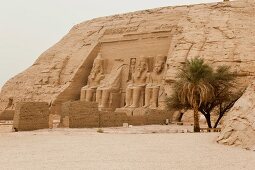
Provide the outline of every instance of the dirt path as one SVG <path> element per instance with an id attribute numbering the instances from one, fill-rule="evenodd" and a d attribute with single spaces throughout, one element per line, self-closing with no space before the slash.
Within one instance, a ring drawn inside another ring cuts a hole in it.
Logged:
<path id="1" fill-rule="evenodd" d="M 220 145 L 214 142 L 215 138 L 217 137 L 217 133 L 205 133 L 201 134 L 185 133 L 172 133 L 134 134 L 126 133 L 130 131 L 123 128 L 118 129 L 118 134 L 112 132 L 117 130 L 113 128 L 104 129 L 105 133 L 97 133 L 95 129 L 65 129 L 36 131 L 30 132 L 8 133 L 0 133 L 0 161 L 1 169 L 98 169 L 104 170 L 113 169 L 129 170 L 140 169 L 162 170 L 160 169 L 181 170 L 216 170 L 239 170 L 243 169 L 248 170 L 253 170 L 255 166 L 255 152 L 243 150 L 239 148 L 231 147 Z M 135 130 L 140 132 L 148 128 L 140 127 Z M 148 127 L 152 129 L 153 125 Z"/>

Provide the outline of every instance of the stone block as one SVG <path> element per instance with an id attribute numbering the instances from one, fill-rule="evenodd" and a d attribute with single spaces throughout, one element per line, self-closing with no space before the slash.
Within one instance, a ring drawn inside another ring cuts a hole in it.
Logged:
<path id="1" fill-rule="evenodd" d="M 127 123 L 123 123 L 123 127 L 126 128 L 130 127 L 129 126 L 129 124 Z"/>
<path id="2" fill-rule="evenodd" d="M 90 128 L 99 127 L 100 125 L 99 120 L 99 116 L 98 112 L 100 111 L 96 111 L 88 108 L 88 110 L 86 112 L 82 113 L 70 113 L 69 118 L 69 127 L 72 128 Z"/>
<path id="3" fill-rule="evenodd" d="M 127 116 L 133 116 L 133 110 L 134 112 L 135 108 L 118 108 L 114 111 L 117 112 L 123 112 L 127 114 Z"/>
<path id="4" fill-rule="evenodd" d="M 34 130 L 41 129 L 49 128 L 49 108 L 48 103 L 44 102 L 21 102 L 23 103 L 18 103 L 15 109 L 14 119 L 13 120 L 13 129 L 16 131 L 30 131 Z"/>
<path id="5" fill-rule="evenodd" d="M 56 115 L 50 114 L 49 117 L 49 128 L 54 128 L 59 127 L 60 121 L 60 115 Z"/>
<path id="6" fill-rule="evenodd" d="M 97 106 L 98 108 L 97 103 L 92 102 L 80 101 L 70 101 L 62 104 L 61 111 L 60 126 L 63 127 L 80 127 L 78 126 L 84 127 L 84 125 L 74 125 L 75 120 L 78 120 L 78 118 L 83 116 L 88 113 L 96 112 L 98 111 Z M 79 124 L 82 122 L 80 121 L 76 122 Z"/>
<path id="7" fill-rule="evenodd" d="M 143 125 L 160 124 L 165 124 L 167 118 L 171 123 L 172 119 L 172 114 L 171 112 L 166 110 L 151 109 L 137 108 L 139 109 L 135 109 L 133 113 L 133 116 L 129 116 L 129 123 L 133 125 Z"/>
<path id="8" fill-rule="evenodd" d="M 133 110 L 133 114 L 131 115 L 136 116 L 145 116 L 147 112 L 148 109 L 146 108 L 137 108 Z"/>
<path id="9" fill-rule="evenodd" d="M 1 112 L 0 115 L 0 120 L 13 120 L 14 116 L 15 110 L 5 110 Z"/>
<path id="10" fill-rule="evenodd" d="M 123 126 L 123 123 L 128 121 L 128 117 L 127 117 L 126 113 L 112 112 L 100 112 L 100 126 L 103 127 L 114 127 Z"/>
<path id="11" fill-rule="evenodd" d="M 60 126 L 63 127 L 69 127 L 69 116 L 65 116 L 60 123 Z"/>

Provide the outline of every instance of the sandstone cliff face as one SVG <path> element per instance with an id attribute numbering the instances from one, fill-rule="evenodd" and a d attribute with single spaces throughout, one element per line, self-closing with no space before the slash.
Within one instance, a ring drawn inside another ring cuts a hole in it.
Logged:
<path id="1" fill-rule="evenodd" d="M 255 150 L 255 82 L 253 82 L 253 84 L 248 88 L 244 94 L 235 104 L 225 119 L 222 129 L 222 131 L 218 139 L 218 142 L 223 144 L 240 146 L 244 148 L 249 149 Z"/>
<path id="2" fill-rule="evenodd" d="M 94 19 L 74 26 L 68 34 L 55 45 L 42 54 L 34 64 L 28 69 L 9 80 L 4 86 L 1 91 L 0 98 L 0 111 L 8 104 L 8 99 L 13 97 L 15 103 L 19 101 L 34 101 L 47 102 L 52 106 L 51 111 L 57 113 L 61 103 L 71 100 L 75 100 L 79 99 L 80 89 L 85 85 L 94 60 L 98 52 L 102 52 L 106 56 L 124 56 L 128 54 L 133 55 L 154 55 L 157 53 L 166 53 L 168 57 L 167 66 L 168 67 L 167 76 L 170 83 L 175 78 L 175 74 L 178 69 L 185 60 L 197 56 L 205 57 L 205 60 L 215 65 L 225 64 L 230 65 L 239 73 L 242 83 L 247 85 L 255 73 L 254 65 L 255 43 L 255 22 L 253 22 L 255 14 L 255 2 L 252 0 L 240 1 L 221 3 L 205 4 L 189 6 L 171 7 L 160 8 Z M 167 86 L 167 93 L 171 92 L 171 86 Z M 117 49 L 121 49 L 115 54 L 112 49 Z M 126 50 L 121 47 L 129 47 Z"/>
<path id="3" fill-rule="evenodd" d="M 232 66 L 233 71 L 236 71 L 240 77 L 246 76 L 247 78 L 241 80 L 244 81 L 249 79 L 249 76 L 254 77 L 254 71 L 255 34 L 253 18 L 254 18 L 254 1 L 238 1 L 230 3 L 221 3 L 209 5 L 201 5 L 190 7 L 186 16 L 181 18 L 178 24 L 178 31 L 174 38 L 173 42 L 169 50 L 168 61 L 168 75 L 170 80 L 175 78 L 175 73 L 173 70 L 186 60 L 199 56 L 203 57 L 205 61 L 211 63 L 216 66 L 224 64 Z"/>

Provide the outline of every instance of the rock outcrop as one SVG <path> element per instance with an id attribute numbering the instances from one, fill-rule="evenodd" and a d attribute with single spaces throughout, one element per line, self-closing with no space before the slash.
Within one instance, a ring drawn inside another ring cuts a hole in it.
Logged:
<path id="1" fill-rule="evenodd" d="M 246 92 L 244 94 L 235 104 L 231 110 L 228 114 L 224 121 L 221 133 L 218 139 L 218 142 L 223 144 L 240 146 L 244 148 L 249 149 L 255 150 L 255 82 L 253 82 L 253 84 L 247 88 Z"/>
<path id="2" fill-rule="evenodd" d="M 255 14 L 255 4 L 254 0 L 244 0 L 242 1 L 224 2 L 218 3 L 173 7 L 167 7 L 141 11 L 131 13 L 99 18 L 84 22 L 74 26 L 68 34 L 55 45 L 42 54 L 31 67 L 11 79 L 3 86 L 0 96 L 0 111 L 4 109 L 8 104 L 10 98 L 13 99 L 13 103 L 30 101 L 39 102 L 47 102 L 51 107 L 51 114 L 58 114 L 61 104 L 67 101 L 79 100 L 81 88 L 86 85 L 94 60 L 100 51 L 107 64 L 106 72 L 109 73 L 112 67 L 111 63 L 115 60 L 129 62 L 125 60 L 139 55 L 154 56 L 161 54 L 167 56 L 167 71 L 166 76 L 169 84 L 165 85 L 166 93 L 171 93 L 171 81 L 175 79 L 175 73 L 185 60 L 197 56 L 203 57 L 206 61 L 215 65 L 227 64 L 232 68 L 239 73 L 240 79 L 243 85 L 249 84 L 255 73 L 255 62 L 254 58 L 255 50 L 255 22 L 253 22 Z"/>

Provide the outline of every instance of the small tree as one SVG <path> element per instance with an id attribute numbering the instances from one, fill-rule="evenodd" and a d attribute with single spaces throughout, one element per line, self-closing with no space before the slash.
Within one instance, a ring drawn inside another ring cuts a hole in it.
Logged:
<path id="1" fill-rule="evenodd" d="M 213 128 L 212 127 L 216 128 L 218 125 L 220 121 L 225 114 L 227 112 L 231 109 L 235 102 L 240 98 L 243 93 L 243 90 L 240 90 L 234 89 L 236 86 L 236 81 L 235 81 L 237 76 L 236 74 L 230 71 L 230 67 L 224 66 L 219 66 L 213 76 L 213 78 L 211 84 L 212 84 L 214 88 L 215 96 L 212 100 L 207 103 L 203 103 L 199 109 L 199 110 L 205 117 L 209 128 Z M 213 110 L 217 113 L 218 117 L 213 127 L 211 120 L 211 114 Z"/>
<path id="2" fill-rule="evenodd" d="M 212 85 L 210 84 L 212 76 L 213 76 L 213 71 L 211 67 L 204 63 L 203 59 L 196 58 L 189 61 L 187 61 L 185 65 L 181 70 L 177 76 L 178 80 L 176 81 L 174 86 L 175 92 L 174 96 L 171 98 L 174 98 L 178 100 L 182 106 L 189 105 L 194 111 L 194 132 L 200 132 L 199 119 L 199 107 L 203 104 L 201 103 L 206 103 L 211 100 L 214 96 L 214 89 Z"/>
<path id="3" fill-rule="evenodd" d="M 198 109 L 205 117 L 209 128 L 216 128 L 221 120 L 225 113 L 229 111 L 234 104 L 240 97 L 243 93 L 243 90 L 232 90 L 236 85 L 235 80 L 237 75 L 231 72 L 230 71 L 230 67 L 224 66 L 219 66 L 215 72 L 211 71 L 205 74 L 203 74 L 204 78 L 203 77 L 203 82 L 208 82 L 205 84 L 210 85 L 206 88 L 211 89 L 207 93 L 207 100 L 200 100 L 201 102 Z M 179 88 L 182 78 L 178 76 L 179 78 L 175 84 L 174 89 L 174 93 L 168 99 L 168 109 L 189 109 L 194 107 L 188 102 L 182 102 L 180 98 L 178 97 L 180 90 Z M 211 115 L 213 111 L 217 113 L 218 117 L 213 127 L 212 125 L 211 120 Z M 181 75 L 185 71 L 187 75 L 190 74 L 188 69 L 181 69 Z M 199 69 L 199 67 L 195 68 L 200 70 L 200 75 L 203 69 Z M 193 61 L 199 60 L 204 61 L 201 59 L 194 59 Z M 207 65 L 205 66 L 211 69 L 207 70 L 213 70 Z M 193 62 L 188 62 L 188 65 Z M 187 67 L 187 65 L 184 66 Z"/>

